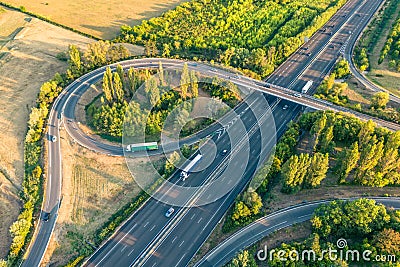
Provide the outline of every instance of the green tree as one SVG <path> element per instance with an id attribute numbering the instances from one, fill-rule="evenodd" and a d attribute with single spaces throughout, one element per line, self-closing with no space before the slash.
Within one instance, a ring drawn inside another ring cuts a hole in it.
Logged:
<path id="1" fill-rule="evenodd" d="M 373 107 L 377 109 L 385 109 L 388 102 L 389 102 L 390 98 L 389 93 L 385 92 L 378 92 L 372 97 L 371 102 L 371 107 Z"/>
<path id="2" fill-rule="evenodd" d="M 177 165 L 180 161 L 180 156 L 175 150 L 169 157 L 166 162 L 165 165 L 165 169 L 164 167 L 165 172 L 164 173 L 166 177 L 169 177 L 174 171 Z"/>
<path id="3" fill-rule="evenodd" d="M 228 265 L 227 263 L 227 267 L 257 267 L 257 265 L 254 259 L 251 255 L 247 250 L 243 250 L 245 251 L 239 253 Z"/>
<path id="4" fill-rule="evenodd" d="M 181 97 L 184 99 L 186 99 L 188 91 L 188 90 L 190 83 L 190 76 L 188 67 L 187 63 L 184 63 L 182 71 L 180 83 Z"/>
<path id="5" fill-rule="evenodd" d="M 244 219 L 242 218 L 246 218 L 250 216 L 251 215 L 251 211 L 243 201 L 238 201 L 235 205 L 232 216 L 233 221 L 239 221 Z"/>
<path id="6" fill-rule="evenodd" d="M 135 70 L 131 67 L 130 67 L 127 74 L 127 92 L 128 90 L 130 97 L 135 92 L 136 86 L 136 75 Z"/>
<path id="7" fill-rule="evenodd" d="M 114 97 L 113 94 L 114 89 L 113 88 L 112 75 L 111 68 L 109 67 L 107 67 L 105 73 L 104 71 L 102 86 L 103 92 L 107 101 L 110 103 L 111 103 Z"/>
<path id="8" fill-rule="evenodd" d="M 349 174 L 357 165 L 360 155 L 358 146 L 358 142 L 356 142 L 349 148 L 345 148 L 345 149 L 341 154 L 338 161 L 337 166 L 337 172 L 339 176 L 339 181 L 340 183 L 344 183 L 346 179 Z"/>
<path id="9" fill-rule="evenodd" d="M 71 45 L 70 44 L 68 53 L 69 55 L 69 61 L 68 59 L 69 66 L 69 70 L 72 76 L 71 78 L 77 77 L 77 76 L 81 75 L 81 74 L 83 70 L 81 59 L 82 55 L 77 46 L 73 45 Z"/>
<path id="10" fill-rule="evenodd" d="M 164 80 L 164 71 L 163 66 L 160 60 L 159 65 L 158 71 L 159 79 L 159 84 L 162 86 L 164 86 L 165 81 Z"/>
<path id="11" fill-rule="evenodd" d="M 316 149 L 319 143 L 320 136 L 322 132 L 325 128 L 327 123 L 327 118 L 326 113 L 322 113 L 322 115 L 316 120 L 311 129 L 311 133 L 313 134 L 313 142 L 314 140 L 313 150 L 316 151 Z"/>
<path id="12" fill-rule="evenodd" d="M 360 199 L 353 201 L 332 201 L 331 203 L 322 205 L 315 210 L 313 217 L 311 221 L 314 229 L 316 233 L 325 238 L 329 236 L 338 237 L 360 237 L 378 230 L 378 231 L 384 228 L 390 220 L 390 216 L 387 212 L 385 207 L 381 204 L 377 204 L 374 200 L 364 199 Z"/>
<path id="13" fill-rule="evenodd" d="M 374 174 L 373 170 L 378 163 L 382 157 L 384 152 L 384 144 L 383 140 L 376 142 L 376 137 L 360 152 L 360 159 L 356 174 L 356 182 L 365 185 L 374 186 L 372 185 L 378 186 L 379 182 L 374 178 Z"/>
<path id="14" fill-rule="evenodd" d="M 374 133 L 376 125 L 372 120 L 368 120 L 367 122 L 363 123 L 358 135 L 359 139 L 359 146 L 362 151 L 364 147 L 365 146 L 369 143 L 372 138 L 372 134 Z"/>
<path id="15" fill-rule="evenodd" d="M 398 148 L 400 147 L 400 131 L 396 131 L 398 132 L 391 133 L 388 137 L 388 139 L 384 147 L 384 153 L 381 159 L 380 159 L 377 167 L 378 171 L 385 175 L 392 172 L 396 170 L 399 165 L 399 152 Z"/>
<path id="16" fill-rule="evenodd" d="M 171 49 L 169 44 L 164 43 L 163 46 L 163 47 L 162 57 L 169 57 L 171 53 Z"/>
<path id="17" fill-rule="evenodd" d="M 159 102 L 160 98 L 160 91 L 158 87 L 159 86 L 154 86 L 152 87 L 151 88 L 149 94 L 149 98 L 151 106 L 154 106 Z"/>
<path id="18" fill-rule="evenodd" d="M 308 154 L 300 154 L 300 156 L 295 155 L 290 158 L 282 167 L 282 174 L 284 183 L 282 190 L 285 192 L 289 193 L 298 191 L 303 183 L 305 175 L 307 174 L 307 170 L 310 164 L 310 159 Z"/>
<path id="19" fill-rule="evenodd" d="M 374 237 L 372 242 L 377 249 L 378 249 L 379 253 L 386 255 L 400 255 L 399 249 L 400 247 L 400 232 L 398 232 L 392 229 L 384 229 L 376 235 Z"/>
<path id="20" fill-rule="evenodd" d="M 304 186 L 308 188 L 313 188 L 319 185 L 323 179 L 325 179 L 327 171 L 328 171 L 329 167 L 329 154 L 326 154 L 316 153 L 311 157 L 310 162 L 310 164 L 305 177 L 304 182 Z"/>
<path id="21" fill-rule="evenodd" d="M 122 102 L 124 99 L 124 93 L 122 81 L 121 82 L 120 76 L 116 71 L 113 76 L 113 85 L 115 98 L 118 102 Z"/>
<path id="22" fill-rule="evenodd" d="M 252 214 L 255 215 L 259 214 L 260 210 L 262 207 L 262 201 L 261 197 L 256 193 L 258 192 L 245 192 L 243 195 L 243 202 L 244 202 L 246 206 L 250 208 Z"/>
<path id="23" fill-rule="evenodd" d="M 329 152 L 333 149 L 334 145 L 333 138 L 334 140 L 334 132 L 333 134 L 334 126 L 332 125 L 328 127 L 327 127 L 324 132 L 321 139 L 320 144 L 320 150 L 325 153 Z"/>
<path id="24" fill-rule="evenodd" d="M 127 87 L 125 80 L 125 73 L 123 68 L 119 63 L 116 68 L 116 73 L 118 73 L 121 83 L 122 81 L 122 86 L 123 90 L 126 90 L 126 85 Z"/>
<path id="25" fill-rule="evenodd" d="M 349 62 L 345 59 L 341 59 L 337 64 L 335 67 L 334 72 L 336 77 L 340 79 L 344 78 L 351 74 Z"/>
<path id="26" fill-rule="evenodd" d="M 335 79 L 336 79 L 335 73 L 333 73 L 328 77 L 327 82 L 327 88 L 328 90 L 332 89 L 335 83 Z"/>
<path id="27" fill-rule="evenodd" d="M 191 94 L 193 98 L 197 98 L 198 96 L 198 79 L 196 74 L 194 70 L 193 69 L 190 73 L 190 88 Z"/>

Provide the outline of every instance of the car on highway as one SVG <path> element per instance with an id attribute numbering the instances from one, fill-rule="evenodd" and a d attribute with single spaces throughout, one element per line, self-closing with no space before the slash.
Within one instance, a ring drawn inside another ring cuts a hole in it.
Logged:
<path id="1" fill-rule="evenodd" d="M 53 135 L 51 138 L 52 143 L 53 142 L 56 142 L 57 141 L 57 137 Z"/>
<path id="2" fill-rule="evenodd" d="M 285 110 L 289 109 L 288 108 L 288 105 L 284 105 L 282 109 Z"/>
<path id="3" fill-rule="evenodd" d="M 227 154 L 228 150 L 226 149 L 225 149 L 221 151 L 220 154 L 221 156 L 225 156 Z"/>
<path id="4" fill-rule="evenodd" d="M 170 207 L 172 208 L 169 208 L 165 214 L 165 215 L 168 219 L 174 212 L 175 211 L 174 208 Z"/>
<path id="5" fill-rule="evenodd" d="M 48 212 L 43 212 L 42 215 L 42 219 L 45 223 L 46 222 L 48 221 L 50 217 L 50 213 Z"/>
<path id="6" fill-rule="evenodd" d="M 334 49 L 335 48 L 334 45 L 330 44 L 332 45 L 329 45 L 330 50 L 331 49 Z"/>
<path id="7" fill-rule="evenodd" d="M 305 55 L 310 56 L 313 54 L 310 52 Z"/>
<path id="8" fill-rule="evenodd" d="M 303 96 L 299 93 L 294 93 L 294 96 L 300 98 Z"/>

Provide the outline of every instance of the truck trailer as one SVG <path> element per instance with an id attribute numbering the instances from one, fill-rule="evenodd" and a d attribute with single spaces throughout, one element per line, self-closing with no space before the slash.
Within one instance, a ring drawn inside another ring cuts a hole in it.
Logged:
<path id="1" fill-rule="evenodd" d="M 302 89 L 301 93 L 302 92 L 304 94 L 306 94 L 313 84 L 313 81 L 309 80 Z"/>
<path id="2" fill-rule="evenodd" d="M 143 151 L 150 150 L 156 150 L 158 149 L 158 145 L 157 142 L 150 142 L 148 143 L 144 143 L 132 144 L 128 144 L 126 147 L 126 151 L 129 152 Z"/>
<path id="3" fill-rule="evenodd" d="M 186 180 L 190 173 L 190 172 L 195 165 L 201 160 L 202 156 L 201 154 L 197 154 L 194 159 L 190 161 L 190 162 L 181 172 L 180 176 L 184 182 Z"/>

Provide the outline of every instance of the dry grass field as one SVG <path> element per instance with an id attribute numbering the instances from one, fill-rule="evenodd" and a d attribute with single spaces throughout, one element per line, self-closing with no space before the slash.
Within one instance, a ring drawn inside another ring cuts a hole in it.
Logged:
<path id="1" fill-rule="evenodd" d="M 108 0 L 110 1 L 98 0 L 89 1 L 79 0 L 62 1 L 56 0 L 36 1 L 26 0 L 7 0 L 6 2 L 18 7 L 23 6 L 29 11 L 39 14 L 59 23 L 63 24 L 104 39 L 112 39 L 118 35 L 120 26 L 127 24 L 132 25 L 138 24 L 144 19 L 148 19 L 159 15 L 185 1 L 186 0 L 130 0 L 124 1 Z"/>
<path id="2" fill-rule="evenodd" d="M 93 235 L 107 220 L 110 216 L 127 203 L 140 191 L 127 167 L 123 157 L 110 157 L 105 155 L 101 155 L 86 149 L 73 142 L 64 130 L 60 139 L 62 143 L 63 161 L 63 183 L 62 190 L 63 198 L 56 228 L 44 260 L 43 265 L 59 266 L 65 264 L 74 257 L 76 248 L 82 248 L 81 237 L 85 239 L 90 240 Z M 148 162 L 143 159 L 136 159 L 138 165 L 147 166 Z M 145 175 L 147 174 L 141 173 L 137 175 Z"/>
<path id="3" fill-rule="evenodd" d="M 63 72 L 66 68 L 66 63 L 55 58 L 60 51 L 65 51 L 71 42 L 83 47 L 92 40 L 66 30 L 54 26 L 36 19 L 32 19 L 22 13 L 0 8 L 0 131 L 0 138 L 1 142 L 0 153 L 0 258 L 5 256 L 11 241 L 8 228 L 18 215 L 20 206 L 17 194 L 23 178 L 23 142 L 26 131 L 28 118 L 30 110 L 34 105 L 37 94 L 42 83 L 51 78 L 57 72 Z"/>

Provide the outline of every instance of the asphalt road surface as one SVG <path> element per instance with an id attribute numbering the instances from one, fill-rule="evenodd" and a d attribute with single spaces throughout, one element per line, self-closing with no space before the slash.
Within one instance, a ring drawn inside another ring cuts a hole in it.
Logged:
<path id="1" fill-rule="evenodd" d="M 256 140 L 263 137 L 258 126 L 253 126 L 250 119 L 245 124 L 247 130 L 252 131 L 250 142 L 250 152 L 251 163 L 246 165 L 243 176 L 229 194 L 213 203 L 199 208 L 189 208 L 177 209 L 175 215 L 169 219 L 163 217 L 167 207 L 154 200 L 149 201 L 122 226 L 114 236 L 89 259 L 88 265 L 109 266 L 115 265 L 117 260 L 122 266 L 140 263 L 146 266 L 185 266 L 196 252 L 229 207 L 237 195 L 245 186 L 253 175 L 260 159 L 259 151 L 264 156 L 268 154 L 266 147 L 261 148 Z M 256 81 L 247 77 L 235 75 L 224 70 L 216 69 L 212 66 L 198 63 L 189 63 L 189 68 L 206 74 L 228 79 L 237 84 L 275 96 L 266 98 L 273 107 L 274 124 L 279 126 L 276 132 L 277 139 L 282 135 L 288 122 L 296 116 L 302 108 L 299 104 L 319 109 L 339 110 L 355 114 L 364 119 L 369 119 L 369 117 L 308 96 L 296 97 L 291 89 L 299 91 L 307 80 L 314 79 L 314 85 L 318 84 L 337 59 L 339 46 L 329 47 L 331 43 L 342 43 L 351 33 L 361 29 L 362 22 L 360 18 L 372 16 L 382 1 L 378 0 L 363 1 L 351 0 L 327 23 L 332 35 L 322 31 L 315 34 L 305 46 L 294 54 L 268 79 L 267 83 Z M 58 140 L 51 142 L 52 136 L 59 137 L 59 127 L 62 123 L 71 137 L 83 146 L 101 153 L 116 155 L 122 155 L 122 147 L 109 145 L 98 142 L 85 134 L 77 126 L 74 113 L 77 102 L 90 85 L 100 79 L 105 71 L 104 67 L 81 77 L 68 86 L 56 100 L 50 112 L 48 132 L 49 136 L 49 159 L 47 183 L 43 207 L 43 211 L 50 212 L 50 218 L 48 222 L 40 221 L 36 231 L 36 236 L 24 265 L 29 266 L 38 266 L 43 256 L 55 224 L 60 203 L 61 183 L 61 152 Z M 163 63 L 165 69 L 182 68 L 183 61 L 163 59 L 139 59 L 119 63 L 125 68 L 132 66 L 136 68 L 157 67 L 159 62 Z M 214 175 L 214 179 L 220 179 L 215 171 L 217 166 L 224 165 L 226 160 L 217 158 L 216 162 L 211 164 L 201 175 L 191 175 L 190 183 L 201 183 Z M 392 129 L 399 129 L 397 124 L 390 123 L 374 118 L 377 123 Z M 242 161 L 240 152 L 231 158 L 238 162 Z M 214 141 L 217 147 L 224 139 Z M 285 104 L 290 107 L 286 110 L 282 110 Z M 245 112 L 241 117 L 245 115 L 252 117 L 250 113 Z M 307 46 L 307 54 L 301 51 Z M 191 143 L 200 137 L 192 137 Z M 171 180 L 177 182 L 176 177 Z M 238 151 L 243 148 L 238 146 Z M 280 97 L 282 101 L 274 97 Z"/>

